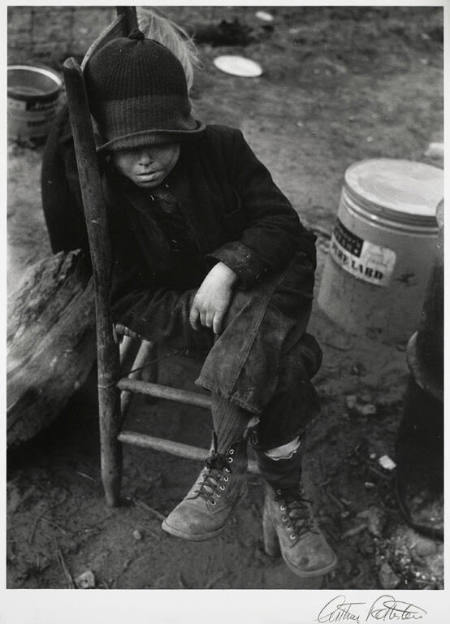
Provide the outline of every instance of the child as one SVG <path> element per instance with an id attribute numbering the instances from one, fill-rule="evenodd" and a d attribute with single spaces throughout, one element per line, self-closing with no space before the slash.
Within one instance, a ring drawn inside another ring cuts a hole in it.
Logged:
<path id="1" fill-rule="evenodd" d="M 265 547 L 270 555 L 280 551 L 287 565 L 300 577 L 320 576 L 334 568 L 336 557 L 317 526 L 301 486 L 301 438 L 308 422 L 318 409 L 317 397 L 310 380 L 320 365 L 321 352 L 314 338 L 306 333 L 311 307 L 315 262 L 314 237 L 301 224 L 296 213 L 247 144 L 240 131 L 224 126 L 206 126 L 192 117 L 184 69 L 169 49 L 137 31 L 111 42 L 94 55 L 85 69 L 85 81 L 92 114 L 100 135 L 98 150 L 103 157 L 104 189 L 110 225 L 114 259 L 112 300 L 114 320 L 154 342 L 204 350 L 206 357 L 197 383 L 211 392 L 214 436 L 210 455 L 189 493 L 164 521 L 162 528 L 172 535 L 191 540 L 205 540 L 221 532 L 238 500 L 244 495 L 248 440 L 254 446 L 260 473 L 266 484 L 263 524 Z"/>

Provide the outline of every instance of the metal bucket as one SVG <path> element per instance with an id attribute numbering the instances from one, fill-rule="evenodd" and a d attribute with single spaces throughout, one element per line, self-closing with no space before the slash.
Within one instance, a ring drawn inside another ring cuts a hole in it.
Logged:
<path id="1" fill-rule="evenodd" d="M 47 136 L 52 122 L 56 115 L 60 93 L 62 88 L 62 81 L 59 75 L 48 67 L 21 64 L 8 66 L 7 93 L 7 108 L 8 138 L 18 141 L 37 140 L 43 140 Z"/>
<path id="2" fill-rule="evenodd" d="M 436 208 L 443 196 L 443 170 L 425 164 L 403 160 L 375 159 L 352 164 L 347 170 L 335 227 L 331 238 L 329 254 L 323 271 L 317 304 L 336 324 L 350 333 L 367 335 L 387 343 L 405 343 L 418 324 L 427 285 L 433 265 L 438 229 L 436 218 Z"/>

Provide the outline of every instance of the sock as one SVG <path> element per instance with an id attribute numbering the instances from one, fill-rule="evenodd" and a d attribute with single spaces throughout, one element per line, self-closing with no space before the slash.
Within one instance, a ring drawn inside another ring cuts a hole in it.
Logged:
<path id="1" fill-rule="evenodd" d="M 265 451 L 265 455 L 270 459 L 274 461 L 278 461 L 292 458 L 299 448 L 301 444 L 300 438 L 297 436 L 294 440 L 290 441 L 290 442 L 275 448 Z"/>
<path id="2" fill-rule="evenodd" d="M 251 414 L 242 408 L 237 406 L 213 393 L 212 398 L 212 405 L 211 409 L 214 431 L 216 435 L 217 443 L 217 452 L 222 453 L 226 452 L 232 444 L 241 440 L 251 418 Z"/>
<path id="3" fill-rule="evenodd" d="M 267 451 L 256 450 L 256 455 L 258 467 L 261 475 L 266 482 L 274 489 L 284 489 L 298 487 L 300 483 L 301 475 L 302 454 L 300 450 L 300 441 L 298 438 L 281 447 Z M 284 450 L 284 454 L 288 457 L 279 457 L 279 449 Z M 271 457 L 268 453 L 275 454 L 276 451 L 277 458 Z M 288 447 L 290 452 L 286 454 L 286 447 Z"/>

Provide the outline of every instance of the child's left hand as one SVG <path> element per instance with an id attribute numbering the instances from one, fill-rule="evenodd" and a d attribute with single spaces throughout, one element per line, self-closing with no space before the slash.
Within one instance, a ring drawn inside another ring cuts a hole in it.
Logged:
<path id="1" fill-rule="evenodd" d="M 197 292 L 193 301 L 190 313 L 190 323 L 194 330 L 198 330 L 199 320 L 202 326 L 212 328 L 215 335 L 221 333 L 223 320 L 230 304 L 233 292 L 233 285 L 237 280 L 237 276 L 235 272 L 222 262 L 218 262 L 210 271 L 204 279 Z"/>

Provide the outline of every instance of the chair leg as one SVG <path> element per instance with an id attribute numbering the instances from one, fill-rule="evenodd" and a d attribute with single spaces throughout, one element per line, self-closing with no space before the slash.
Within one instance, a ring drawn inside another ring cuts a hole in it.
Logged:
<path id="1" fill-rule="evenodd" d="M 99 408 L 101 455 L 101 468 L 102 480 L 107 504 L 112 507 L 119 505 L 122 471 L 122 446 L 118 439 L 122 424 L 131 399 L 131 393 L 123 392 L 121 397 L 116 384 L 107 385 L 99 388 Z M 153 343 L 143 340 L 140 346 L 133 364 L 133 368 L 141 368 L 148 359 L 153 359 Z M 129 377 L 140 377 L 140 370 L 135 373 L 131 373 Z M 127 345 L 128 349 L 132 352 L 134 345 Z M 151 366 L 153 376 L 155 367 Z M 122 352 L 123 360 L 127 359 Z"/>
<path id="2" fill-rule="evenodd" d="M 131 371 L 128 375 L 128 378 L 133 379 L 141 379 L 148 381 L 156 382 L 157 372 L 158 374 L 157 362 L 154 362 L 155 356 L 155 344 L 146 340 L 142 340 L 134 361 L 131 366 Z M 132 393 L 128 391 L 122 391 L 120 400 L 121 404 L 122 424 L 128 410 L 132 397 Z M 145 365 L 148 361 L 152 362 L 149 366 Z"/>
<path id="3" fill-rule="evenodd" d="M 122 448 L 121 443 L 117 439 L 120 432 L 120 425 L 121 421 L 119 391 L 114 385 L 113 387 L 99 388 L 99 410 L 100 434 L 101 474 L 107 505 L 112 507 L 120 504 L 120 493 L 122 470 Z"/>
<path id="4" fill-rule="evenodd" d="M 144 368 L 140 377 L 141 380 L 153 383 L 158 383 L 159 368 L 159 364 L 157 360 L 158 354 L 158 346 L 154 343 L 149 343 L 147 354 L 147 360 L 151 363 Z M 146 400 L 147 404 L 154 404 L 158 402 L 158 397 L 147 396 Z"/>
<path id="5" fill-rule="evenodd" d="M 151 342 L 146 341 L 146 350 L 145 361 L 150 362 L 142 371 L 140 378 L 141 380 L 150 382 L 154 383 L 158 383 L 158 379 L 159 367 L 157 359 L 158 355 L 158 348 L 156 344 Z M 158 400 L 154 397 L 153 400 L 155 402 Z"/>
<path id="6" fill-rule="evenodd" d="M 124 335 L 119 345 L 120 357 L 120 374 L 123 375 L 127 374 L 127 371 L 134 368 L 133 363 L 135 359 L 141 344 L 141 340 L 137 338 L 131 337 Z"/>

